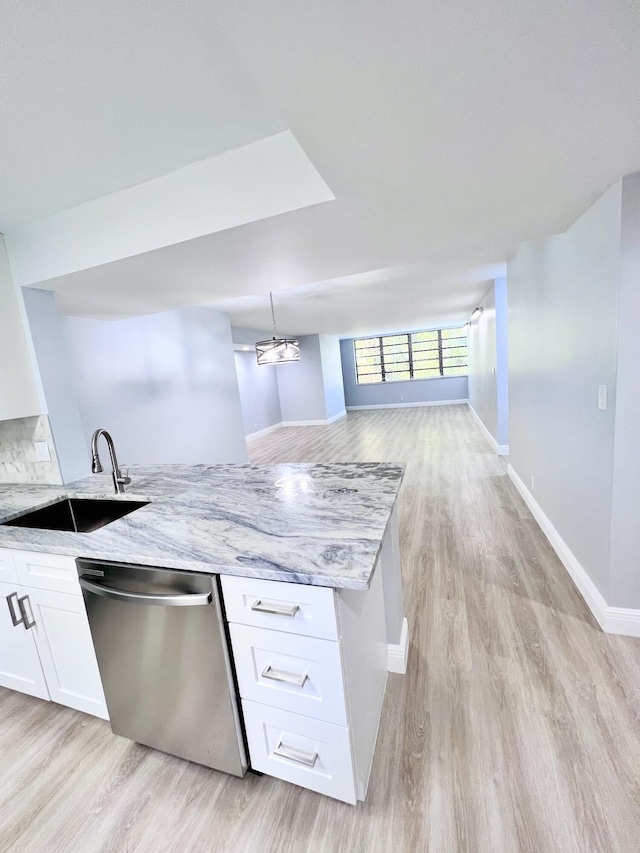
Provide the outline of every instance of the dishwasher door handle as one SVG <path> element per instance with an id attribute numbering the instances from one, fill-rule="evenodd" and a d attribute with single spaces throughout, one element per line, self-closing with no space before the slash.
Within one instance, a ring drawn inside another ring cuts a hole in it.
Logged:
<path id="1" fill-rule="evenodd" d="M 108 598 L 136 603 L 165 606 L 205 606 L 212 603 L 212 593 L 177 594 L 173 595 L 136 593 L 104 586 L 80 576 L 79 583 L 82 588 L 92 593 Z"/>

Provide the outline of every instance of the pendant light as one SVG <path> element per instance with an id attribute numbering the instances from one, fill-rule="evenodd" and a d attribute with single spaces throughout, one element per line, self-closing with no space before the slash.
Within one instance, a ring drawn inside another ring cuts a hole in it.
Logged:
<path id="1" fill-rule="evenodd" d="M 299 361 L 300 355 L 299 340 L 291 338 L 280 338 L 277 333 L 274 310 L 272 293 L 269 292 L 274 333 L 272 339 L 258 342 L 255 345 L 256 349 L 257 361 L 259 365 L 270 365 L 294 362 Z"/>

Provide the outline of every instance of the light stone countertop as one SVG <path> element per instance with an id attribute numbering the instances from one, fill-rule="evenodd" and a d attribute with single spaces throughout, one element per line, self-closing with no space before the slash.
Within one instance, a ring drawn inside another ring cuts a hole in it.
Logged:
<path id="1" fill-rule="evenodd" d="M 64 486 L 0 485 L 0 547 L 36 551 L 203 572 L 245 576 L 340 588 L 367 589 L 372 576 L 381 542 L 403 478 L 404 466 L 385 463 L 222 465 L 176 465 L 131 467 L 132 483 L 118 500 L 148 500 L 149 504 L 91 534 L 2 526 L 1 522 L 64 497 L 115 498 L 110 475 L 94 475 Z"/>

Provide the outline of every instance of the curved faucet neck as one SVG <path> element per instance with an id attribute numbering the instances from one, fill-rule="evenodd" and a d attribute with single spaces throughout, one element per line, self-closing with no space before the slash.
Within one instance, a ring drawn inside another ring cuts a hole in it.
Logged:
<path id="1" fill-rule="evenodd" d="M 107 444 L 112 467 L 112 477 L 116 493 L 124 493 L 124 485 L 131 482 L 129 478 L 122 476 L 118 463 L 113 440 L 110 434 L 104 429 L 100 428 L 95 431 L 92 437 L 91 443 L 92 463 L 92 473 L 100 473 L 104 471 L 98 452 L 98 442 L 101 436 L 103 436 Z"/>

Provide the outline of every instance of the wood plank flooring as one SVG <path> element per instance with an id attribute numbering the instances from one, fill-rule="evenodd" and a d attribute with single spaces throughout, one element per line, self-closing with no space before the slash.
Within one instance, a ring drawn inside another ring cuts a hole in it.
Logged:
<path id="1" fill-rule="evenodd" d="M 282 429 L 251 444 L 251 461 L 403 461 L 408 467 L 400 503 L 402 562 L 411 644 L 407 676 L 391 675 L 367 803 L 351 807 L 264 776 L 240 780 L 166 756 L 112 735 L 105 722 L 0 688 L 0 852 L 36 853 L 112 851 L 184 851 L 365 853 L 518 853 L 636 853 L 640 848 L 640 640 L 603 635 L 558 560 L 507 477 L 504 462 L 493 454 L 465 406 L 443 406 L 353 413 L 331 426 Z"/>

